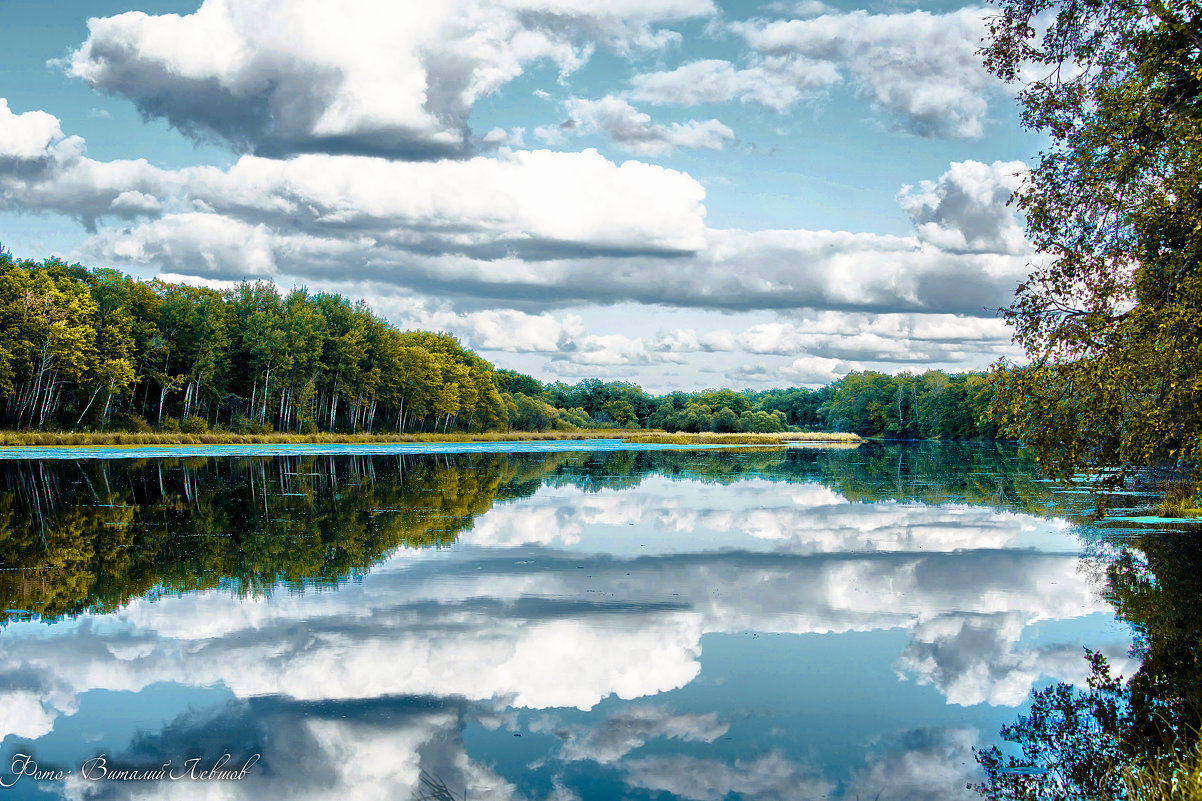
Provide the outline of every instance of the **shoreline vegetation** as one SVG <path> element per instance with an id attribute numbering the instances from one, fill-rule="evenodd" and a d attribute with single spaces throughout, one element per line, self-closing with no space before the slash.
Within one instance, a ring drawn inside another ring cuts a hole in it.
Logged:
<path id="1" fill-rule="evenodd" d="M 630 381 L 587 378 L 571 383 L 548 381 L 492 364 L 447 333 L 403 330 L 378 316 L 366 302 L 298 288 L 284 294 L 269 283 L 243 283 L 224 291 L 154 280 L 140 281 L 111 269 L 91 269 L 57 260 L 16 260 L 0 246 L 0 430 L 52 433 L 51 442 L 80 442 L 58 432 L 119 432 L 138 435 L 213 435 L 207 442 L 260 441 L 246 438 L 285 432 L 303 436 L 447 434 L 464 435 L 523 432 L 585 433 L 624 430 L 728 434 L 766 434 L 832 432 L 903 439 L 992 439 L 997 428 L 982 417 L 994 396 L 986 373 L 904 373 L 854 372 L 823 387 L 715 388 L 655 394 Z"/>
<path id="2" fill-rule="evenodd" d="M 629 381 L 586 378 L 573 383 L 549 382 L 492 364 L 446 333 L 401 330 L 379 317 L 366 302 L 300 288 L 283 295 L 270 283 L 243 283 L 226 291 L 133 278 L 111 269 L 91 269 L 57 260 L 16 260 L 0 245 L 0 447 L 177 446 L 182 445 L 489 442 L 618 437 L 635 444 L 782 446 L 788 442 L 856 443 L 864 439 L 970 441 L 1014 437 L 995 420 L 997 378 L 984 372 L 946 373 L 938 370 L 890 375 L 868 370 L 853 372 L 825 386 L 752 389 L 713 388 L 656 395 Z M 1195 483 L 1184 481 L 1164 503 L 1177 516 L 1194 516 L 1202 503 Z"/>
<path id="3" fill-rule="evenodd" d="M 640 429 L 588 430 L 590 431 L 512 432 L 472 432 L 397 434 L 380 433 L 370 434 L 300 434 L 278 433 L 246 434 L 227 432 L 196 434 L 177 432 L 124 432 L 0 431 L 0 447 L 101 447 L 254 444 L 274 445 L 331 444 L 359 445 L 389 443 L 415 443 L 521 442 L 563 440 L 618 439 L 634 444 L 670 444 L 784 446 L 795 443 L 844 445 L 862 443 L 864 438 L 852 433 L 831 432 L 788 432 L 761 434 L 715 433 L 673 433 Z"/>

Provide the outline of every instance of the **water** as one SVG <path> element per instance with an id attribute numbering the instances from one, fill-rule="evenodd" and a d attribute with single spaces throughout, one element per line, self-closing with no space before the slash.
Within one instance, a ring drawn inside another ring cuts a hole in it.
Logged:
<path id="1" fill-rule="evenodd" d="M 300 799 L 612 799 L 975 798 L 965 785 L 981 780 L 974 754 L 1026 708 L 1030 690 L 1087 676 L 1082 645 L 1101 651 L 1124 676 L 1140 668 L 1140 631 L 1117 619 L 1106 571 L 1116 557 L 1104 526 L 1078 526 L 1087 498 L 1057 491 L 1005 445 L 693 450 L 572 443 L 572 447 L 498 446 L 344 453 L 6 461 L 0 468 L 0 604 L 0 782 L 0 798 L 94 797 Z M 66 779 L 14 775 L 13 760 L 63 774 Z M 240 780 L 198 778 L 229 753 L 219 771 L 245 770 Z M 150 771 L 149 778 L 118 780 L 120 769 Z"/>

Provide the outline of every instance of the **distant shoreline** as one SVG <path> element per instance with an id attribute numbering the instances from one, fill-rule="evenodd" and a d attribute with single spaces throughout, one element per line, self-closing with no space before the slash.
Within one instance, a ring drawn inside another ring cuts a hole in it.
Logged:
<path id="1" fill-rule="evenodd" d="M 521 442 L 563 440 L 616 439 L 637 444 L 702 444 L 784 446 L 794 443 L 827 443 L 844 444 L 859 443 L 864 440 L 854 433 L 786 432 L 764 434 L 742 433 L 672 433 L 652 431 L 612 429 L 556 432 L 508 432 L 433 434 L 291 434 L 287 433 L 249 434 L 214 432 L 199 434 L 171 432 L 82 432 L 0 431 L 0 447 L 90 447 L 259 444 L 264 445 L 418 443 Z"/>

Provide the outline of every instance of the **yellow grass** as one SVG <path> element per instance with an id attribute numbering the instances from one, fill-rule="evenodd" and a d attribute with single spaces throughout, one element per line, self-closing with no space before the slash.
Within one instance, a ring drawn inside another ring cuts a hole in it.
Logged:
<path id="1" fill-rule="evenodd" d="M 1202 516 L 1202 509 L 1200 505 L 1199 495 L 1202 488 L 1199 484 L 1191 481 L 1176 481 L 1168 484 L 1164 489 L 1164 493 L 1157 511 L 1161 516 L 1169 518 L 1186 518 Z"/>
<path id="2" fill-rule="evenodd" d="M 1202 798 L 1202 742 L 1195 742 L 1193 748 L 1184 753 L 1139 760 L 1125 767 L 1120 775 L 1127 789 L 1127 797 L 1133 801 L 1197 801 Z"/>
<path id="3" fill-rule="evenodd" d="M 227 432 L 211 432 L 200 434 L 169 432 L 146 432 L 142 433 L 122 432 L 7 432 L 0 432 L 0 446 L 97 446 L 246 444 L 339 444 L 459 442 L 526 441 L 569 439 L 616 438 L 621 432 L 505 432 L 436 434 L 340 434 L 336 433 L 302 434 L 279 433 L 259 434 L 243 434 Z"/>
<path id="4" fill-rule="evenodd" d="M 47 432 L 0 431 L 0 447 L 96 447 L 243 444 L 342 444 L 479 442 L 618 439 L 633 443 L 673 444 L 781 445 L 788 441 L 823 442 L 859 442 L 860 438 L 853 434 L 788 433 L 782 434 L 701 434 L 653 432 L 638 430 L 594 429 L 574 432 L 508 432 L 429 434 L 291 434 L 287 433 L 249 434 L 218 432 L 195 434 L 172 432 Z"/>
<path id="5" fill-rule="evenodd" d="M 767 433 L 671 433 L 645 432 L 622 437 L 625 441 L 633 443 L 662 444 L 713 444 L 736 445 L 781 445 L 793 442 L 820 443 L 858 443 L 862 440 L 858 435 L 841 433 L 801 432 Z"/>

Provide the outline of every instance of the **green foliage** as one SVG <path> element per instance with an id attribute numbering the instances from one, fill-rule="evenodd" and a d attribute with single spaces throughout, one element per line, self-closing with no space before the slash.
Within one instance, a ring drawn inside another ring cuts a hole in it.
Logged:
<path id="1" fill-rule="evenodd" d="M 299 289 L 281 296 L 271 284 L 246 282 L 228 291 L 135 280 L 111 270 L 88 271 L 53 260 L 16 262 L 7 256 L 0 260 L 0 424 L 15 429 L 104 429 L 112 423 L 139 433 L 147 425 L 160 431 L 200 433 L 218 425 L 252 436 L 273 431 L 297 433 L 555 431 L 606 428 L 753 433 L 831 429 L 875 436 L 968 438 L 992 435 L 978 424 L 985 384 L 979 376 L 854 374 L 827 388 L 756 391 L 713 389 L 654 398 L 632 382 L 593 379 L 548 385 L 515 370 L 498 370 L 447 334 L 396 330 L 374 315 L 365 303 Z"/>
<path id="2" fill-rule="evenodd" d="M 558 416 L 555 408 L 542 400 L 519 393 L 511 397 L 513 404 L 509 412 L 509 421 L 512 426 L 521 430 L 536 431 L 544 431 L 551 428 Z"/>
<path id="3" fill-rule="evenodd" d="M 1050 137 L 1051 144 L 1015 199 L 1041 256 L 1006 315 L 1031 361 L 1029 368 L 996 370 L 997 398 L 990 411 L 1006 432 L 1021 439 L 1053 476 L 1066 478 L 1078 473 L 1105 473 L 1113 484 L 1124 480 L 1133 468 L 1165 461 L 1202 474 L 1202 346 L 1202 190 L 1202 11 L 1193 0 L 1130 0 L 1086 3 L 1046 0 L 1000 0 L 985 52 L 987 66 L 1004 80 L 1023 81 L 1019 96 L 1025 126 Z M 1048 76 L 1026 84 L 1028 75 Z"/>
<path id="4" fill-rule="evenodd" d="M 135 414 L 127 417 L 122 421 L 122 428 L 129 431 L 137 433 L 148 433 L 153 430 L 149 423 L 141 416 Z"/>
<path id="5" fill-rule="evenodd" d="M 207 432 L 209 428 L 207 421 L 199 416 L 193 415 L 184 419 L 181 425 L 181 432 L 191 434 L 202 434 Z"/>
<path id="6" fill-rule="evenodd" d="M 88 271 L 52 260 L 15 262 L 7 255 L 0 263 L 0 420 L 10 428 L 105 426 L 113 419 L 138 427 L 137 418 L 167 431 L 179 430 L 172 417 L 198 432 L 202 423 L 225 423 L 239 431 L 258 433 L 280 430 L 372 431 L 381 419 L 396 432 L 504 429 L 508 410 L 494 381 L 493 367 L 445 334 L 397 331 L 376 317 L 367 306 L 335 295 L 311 295 L 300 289 L 281 297 L 272 285 L 244 283 L 227 292 L 158 282 L 139 282 L 109 270 Z"/>
<path id="7" fill-rule="evenodd" d="M 739 429 L 739 419 L 729 407 L 722 407 L 717 413 L 713 415 L 712 428 L 715 432 L 725 433 L 730 432 L 734 432 Z"/>
<path id="8" fill-rule="evenodd" d="M 1202 486 L 1193 481 L 1173 481 L 1166 486 L 1162 500 L 1157 509 L 1158 514 L 1165 517 L 1179 518 L 1198 517 L 1202 516 Z"/>
<path id="9" fill-rule="evenodd" d="M 57 464 L 9 463 L 0 468 L 0 591 L 0 623 L 25 614 L 49 621 L 86 612 L 111 610 L 155 589 L 171 594 L 221 585 L 241 593 L 267 593 L 281 582 L 291 586 L 328 585 L 359 576 L 397 547 L 446 546 L 496 501 L 532 492 L 532 481 L 559 465 L 559 455 L 530 457 L 491 454 L 466 456 L 453 464 L 434 457 L 410 457 L 401 470 L 395 458 L 350 457 L 318 464 L 313 457 L 258 460 L 99 460 Z"/>
<path id="10" fill-rule="evenodd" d="M 494 376 L 494 383 L 499 391 L 515 394 L 520 393 L 532 397 L 545 399 L 546 391 L 542 383 L 530 376 L 512 370 L 497 369 Z"/>

